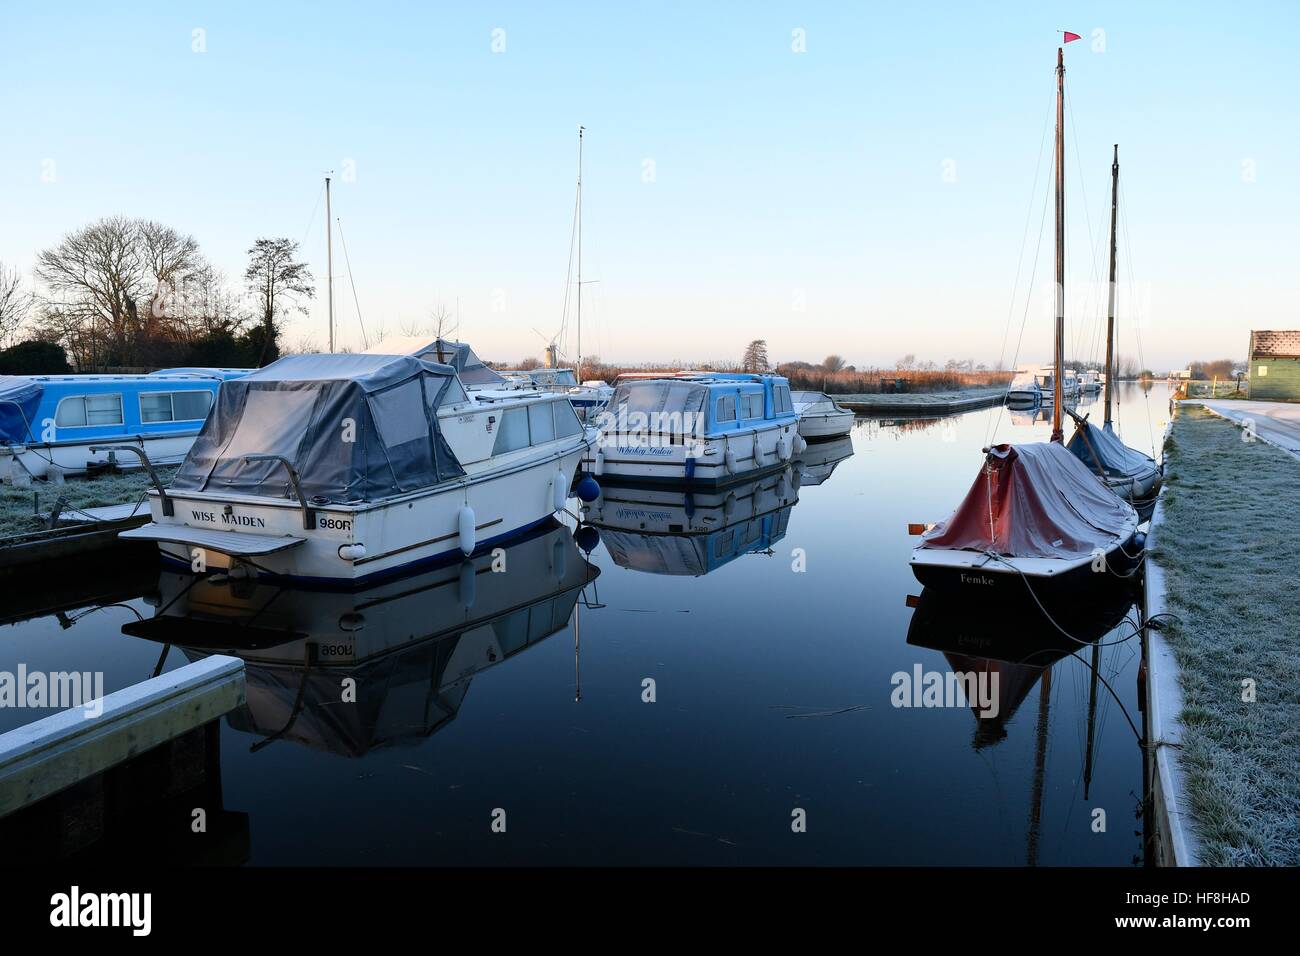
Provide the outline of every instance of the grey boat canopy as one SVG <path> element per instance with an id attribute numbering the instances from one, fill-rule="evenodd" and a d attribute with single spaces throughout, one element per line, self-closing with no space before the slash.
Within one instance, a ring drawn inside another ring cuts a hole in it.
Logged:
<path id="1" fill-rule="evenodd" d="M 453 369 L 411 356 L 360 354 L 322 354 L 285 357 L 243 378 L 224 383 L 202 429 L 171 485 L 173 491 L 220 492 L 278 498 L 296 498 L 285 461 L 299 473 L 303 495 L 314 503 L 359 503 L 429 487 L 466 474 L 440 431 L 437 407 L 466 399 Z M 268 455 L 285 460 L 251 458 Z"/>
<path id="2" fill-rule="evenodd" d="M 425 337 L 407 336 L 399 338 L 386 339 L 364 354 L 389 354 L 410 355 L 432 362 L 446 364 L 453 368 L 465 386 L 508 386 L 508 380 L 485 364 L 467 343 L 436 338 L 431 341 Z"/>

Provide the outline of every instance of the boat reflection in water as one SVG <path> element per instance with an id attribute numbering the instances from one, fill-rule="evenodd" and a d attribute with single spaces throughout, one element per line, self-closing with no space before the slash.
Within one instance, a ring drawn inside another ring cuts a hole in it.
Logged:
<path id="1" fill-rule="evenodd" d="M 908 644 L 942 652 L 954 673 L 997 674 L 997 706 L 995 715 L 985 717 L 977 702 L 971 702 L 977 722 L 973 745 L 977 749 L 1006 739 L 1006 725 L 1040 679 L 1044 685 L 1040 699 L 1045 706 L 1049 695 L 1052 666 L 1068 655 L 1076 654 L 1089 662 L 1093 684 L 1090 714 L 1094 707 L 1097 678 L 1105 647 L 1135 633 L 1136 626 L 1120 627 L 1133 609 L 1135 594 L 1131 587 L 1116 587 L 1100 593 L 1098 599 L 1083 607 L 1072 606 L 1067 616 L 1063 608 L 1041 607 L 1031 601 L 1010 602 L 993 614 L 987 605 L 971 605 L 926 587 L 916 602 L 907 637 Z M 1070 636 L 1063 634 L 1053 621 L 1065 623 Z M 1119 627 L 1121 632 L 1106 641 L 1101 640 Z"/>
<path id="2" fill-rule="evenodd" d="M 237 656 L 246 661 L 247 704 L 226 717 L 231 728 L 263 737 L 254 750 L 280 738 L 315 749 L 356 757 L 376 748 L 419 742 L 456 716 L 474 675 L 567 628 L 584 587 L 600 573 L 581 557 L 569 529 L 553 521 L 525 539 L 454 565 L 357 592 L 295 590 L 270 583 L 164 572 L 159 581 L 158 610 L 153 618 L 124 626 L 124 633 L 182 647 L 191 661 L 215 652 Z"/>
<path id="3" fill-rule="evenodd" d="M 696 491 L 660 486 L 602 483 L 601 496 L 583 508 L 584 520 L 597 529 L 612 559 L 620 567 L 656 574 L 702 576 L 746 554 L 768 551 L 786 532 L 791 511 L 799 498 L 799 474 L 794 464 L 776 473 L 718 490 Z"/>
<path id="4" fill-rule="evenodd" d="M 839 464 L 854 454 L 852 441 L 848 434 L 828 441 L 813 443 L 801 454 L 795 464 L 799 477 L 799 487 L 813 487 L 821 484 L 829 478 Z"/>
<path id="5" fill-rule="evenodd" d="M 942 652 L 954 674 L 972 675 L 991 691 L 996 687 L 997 703 L 995 714 L 986 715 L 979 702 L 971 702 L 976 724 L 972 746 L 977 751 L 1006 740 L 1008 723 L 1035 686 L 1039 687 L 1024 864 L 1037 866 L 1041 841 L 1054 665 L 1069 655 L 1087 663 L 1089 684 L 1082 783 L 1082 799 L 1089 799 L 1097 748 L 1099 715 L 1113 689 L 1101 687 L 1103 658 L 1121 651 L 1116 645 L 1137 637 L 1137 625 L 1125 618 L 1134 610 L 1135 590 L 1115 587 L 1087 607 L 1073 607 L 1067 617 L 1062 608 L 1008 601 L 1001 613 L 990 614 L 986 605 L 971 606 L 927 587 L 916 602 L 906 643 Z M 1069 636 L 1062 633 L 1055 622 L 1068 621 Z M 1140 737 L 1131 715 L 1125 714 L 1136 735 Z"/>

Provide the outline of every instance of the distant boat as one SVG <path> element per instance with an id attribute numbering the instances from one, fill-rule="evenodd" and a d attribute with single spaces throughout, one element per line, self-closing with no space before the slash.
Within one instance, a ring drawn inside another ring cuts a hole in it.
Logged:
<path id="1" fill-rule="evenodd" d="M 1073 378 L 1064 366 L 1064 51 L 1058 47 L 1055 161 L 1055 301 L 1052 426 L 1050 443 L 1001 444 L 984 449 L 984 463 L 965 498 L 947 520 L 929 528 L 917 527 L 923 537 L 910 556 L 913 573 L 922 584 L 972 595 L 1000 598 L 1030 590 L 1035 595 L 1109 585 L 1114 579 L 1108 571 L 1125 574 L 1140 557 L 1137 511 L 1107 488 L 1063 445 L 1062 406 L 1068 398 L 1067 378 Z"/>
<path id="2" fill-rule="evenodd" d="M 1042 390 L 1039 383 L 1039 377 L 1035 370 L 1030 368 L 1023 368 L 1016 371 L 1008 387 L 1006 398 L 1007 406 L 1015 408 L 1031 408 L 1041 404 L 1043 397 Z"/>
<path id="3" fill-rule="evenodd" d="M 809 391 L 793 391 L 792 398 L 795 410 L 799 416 L 798 434 L 809 442 L 826 440 L 847 435 L 852 428 L 855 418 L 854 412 L 837 403 L 831 396 L 821 392 Z"/>
<path id="4" fill-rule="evenodd" d="M 157 541 L 166 563 L 326 585 L 358 585 L 466 555 L 529 530 L 563 509 L 581 456 L 596 441 L 596 430 L 582 428 L 570 404 L 559 396 L 534 392 L 468 395 L 452 368 L 409 356 L 327 354 L 289 356 L 227 386 L 169 488 L 150 491 L 151 524 L 120 534 L 125 539 Z"/>
<path id="5" fill-rule="evenodd" d="M 139 450 L 154 464 L 175 464 L 183 459 L 198 434 L 222 382 L 248 375 L 251 369 L 179 368 L 138 375 L 108 375 L 88 374 L 0 376 L 0 480 L 44 479 L 55 474 L 76 475 L 111 464 L 127 469 L 141 467 L 141 458 L 123 445 Z"/>
<path id="6" fill-rule="evenodd" d="M 1090 369 L 1080 372 L 1080 383 L 1081 391 L 1086 394 L 1094 394 L 1100 392 L 1101 388 L 1101 381 L 1099 373 L 1095 370 Z"/>
<path id="7" fill-rule="evenodd" d="M 787 378 L 768 374 L 698 372 L 677 374 L 670 378 L 620 380 L 608 405 L 600 414 L 602 432 L 598 446 L 584 457 L 583 468 L 598 477 L 635 481 L 665 481 L 701 485 L 719 485 L 748 479 L 786 466 L 807 444 L 798 434 L 798 420 Z"/>
<path id="8" fill-rule="evenodd" d="M 1115 323 L 1118 184 L 1118 148 L 1116 144 L 1112 167 L 1112 205 L 1106 363 L 1107 385 L 1104 396 L 1104 419 L 1101 429 L 1091 425 L 1085 417 L 1072 414 L 1077 427 L 1067 447 L 1114 492 L 1137 507 L 1144 518 L 1150 517 L 1164 472 L 1153 458 L 1123 444 L 1114 431 L 1112 420 L 1113 391 L 1109 383 L 1119 378 L 1111 372 L 1115 367 L 1114 331 Z"/>

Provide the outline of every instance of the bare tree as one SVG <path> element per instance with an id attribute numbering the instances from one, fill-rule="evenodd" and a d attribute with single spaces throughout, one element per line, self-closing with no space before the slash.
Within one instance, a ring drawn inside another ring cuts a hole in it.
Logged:
<path id="1" fill-rule="evenodd" d="M 30 292 L 24 288 L 20 272 L 15 268 L 7 267 L 0 261 L 0 348 L 9 345 L 16 336 L 31 311 L 32 297 Z"/>
<path id="2" fill-rule="evenodd" d="M 822 368 L 827 372 L 833 373 L 841 371 L 845 368 L 846 363 L 843 357 L 837 354 L 831 354 L 826 357 L 822 364 Z"/>

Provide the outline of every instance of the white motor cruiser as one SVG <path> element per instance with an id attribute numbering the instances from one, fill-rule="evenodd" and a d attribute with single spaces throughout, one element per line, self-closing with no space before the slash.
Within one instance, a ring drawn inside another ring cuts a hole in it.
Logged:
<path id="1" fill-rule="evenodd" d="M 580 425 L 570 403 L 561 395 L 527 392 L 469 398 L 452 368 L 411 356 L 327 354 L 288 357 L 226 386 L 170 487 L 149 492 L 153 522 L 121 537 L 157 541 L 165 559 L 197 570 L 228 569 L 239 576 L 264 576 L 330 585 L 369 582 L 470 553 L 530 529 L 564 508 L 580 459 L 595 444 L 596 432 Z"/>
<path id="2" fill-rule="evenodd" d="M 851 431 L 855 418 L 854 412 L 837 403 L 830 395 L 813 391 L 793 391 L 791 396 L 795 410 L 799 417 L 798 432 L 807 442 L 823 441 L 846 435 Z"/>

